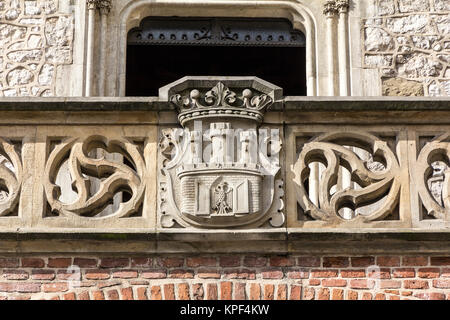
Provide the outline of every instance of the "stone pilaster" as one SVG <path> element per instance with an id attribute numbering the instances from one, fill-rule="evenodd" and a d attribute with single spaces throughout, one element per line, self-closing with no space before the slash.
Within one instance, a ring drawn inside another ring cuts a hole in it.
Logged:
<path id="1" fill-rule="evenodd" d="M 337 54 L 336 49 L 336 32 L 335 27 L 337 14 L 338 12 L 335 0 L 326 0 L 324 3 L 323 13 L 326 17 L 326 38 L 328 54 L 327 55 L 328 59 L 327 63 L 328 67 L 328 95 L 333 96 L 337 94 L 336 76 L 337 70 L 335 59 Z"/>

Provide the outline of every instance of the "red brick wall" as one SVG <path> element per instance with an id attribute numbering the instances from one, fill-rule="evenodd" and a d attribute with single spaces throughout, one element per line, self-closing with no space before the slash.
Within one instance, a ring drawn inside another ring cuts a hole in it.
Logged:
<path id="1" fill-rule="evenodd" d="M 233 255 L 171 256 L 114 257 L 70 256 L 0 256 L 0 299 L 77 299 L 81 300 L 94 299 L 100 300 L 131 299 L 303 299 L 362 300 L 437 299 L 450 299 L 450 256 L 382 256 L 346 257 Z"/>

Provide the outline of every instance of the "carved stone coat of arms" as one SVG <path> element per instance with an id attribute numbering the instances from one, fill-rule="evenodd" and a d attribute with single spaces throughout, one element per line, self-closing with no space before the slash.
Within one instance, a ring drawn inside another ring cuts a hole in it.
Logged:
<path id="1" fill-rule="evenodd" d="M 277 227 L 284 225 L 283 198 L 283 183 L 280 170 L 280 154 L 281 148 L 280 131 L 278 127 L 261 127 L 266 110 L 281 96 L 281 89 L 257 78 L 231 78 L 219 81 L 210 78 L 188 77 L 165 87 L 160 91 L 176 108 L 180 127 L 162 129 L 160 133 L 159 152 L 159 222 L 162 227 L 230 228 Z"/>

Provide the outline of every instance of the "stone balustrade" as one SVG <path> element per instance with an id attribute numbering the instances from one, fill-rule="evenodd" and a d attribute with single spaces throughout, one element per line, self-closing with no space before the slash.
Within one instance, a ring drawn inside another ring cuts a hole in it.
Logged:
<path id="1" fill-rule="evenodd" d="M 19 239 L 28 241 L 50 237 L 57 241 L 80 239 L 96 241 L 111 239 L 155 241 L 196 242 L 205 244 L 205 238 L 224 243 L 241 239 L 256 245 L 262 241 L 274 244 L 269 250 L 286 250 L 285 241 L 311 241 L 317 237 L 326 244 L 341 239 L 378 239 L 381 246 L 385 238 L 406 241 L 437 240 L 440 248 L 447 243 L 450 224 L 450 206 L 449 201 L 450 103 L 446 98 L 283 97 L 281 89 L 258 78 L 191 78 L 182 79 L 161 89 L 159 98 L 95 98 L 1 99 L 0 104 L 0 188 L 0 236 L 6 239 L 5 246 Z"/>

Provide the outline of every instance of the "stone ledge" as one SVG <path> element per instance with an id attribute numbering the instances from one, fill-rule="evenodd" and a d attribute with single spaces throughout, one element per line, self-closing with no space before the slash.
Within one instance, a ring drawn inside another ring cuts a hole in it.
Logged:
<path id="1" fill-rule="evenodd" d="M 446 111 L 450 111 L 450 98 L 441 97 L 437 98 L 424 97 L 317 97 L 289 96 L 284 98 L 281 102 L 269 110 L 274 111 L 340 111 L 423 111 L 427 110 Z M 169 111 L 176 110 L 172 105 L 155 97 L 93 97 L 89 98 L 83 97 L 61 97 L 59 98 L 0 98 L 0 111 L 72 111 L 76 112 L 93 111 Z"/>
<path id="2" fill-rule="evenodd" d="M 384 230 L 380 232 L 363 230 L 356 232 L 345 230 L 330 231 L 322 230 L 318 232 L 304 231 L 274 231 L 268 232 L 254 231 L 176 232 L 153 233 L 149 232 L 96 232 L 89 231 L 72 233 L 62 232 L 40 232 L 26 233 L 22 230 L 16 233 L 10 232 L 0 234 L 0 253 L 6 254 L 25 253 L 62 253 L 66 252 L 130 254 L 143 253 L 153 254 L 166 253 L 234 253 L 289 254 L 372 254 L 378 253 L 389 254 L 413 254 L 417 253 L 436 254 L 447 254 L 450 250 L 450 234 L 448 230 L 412 231 Z"/>
<path id="3" fill-rule="evenodd" d="M 332 111 L 417 111 L 446 111 L 450 110 L 450 98 L 441 97 L 437 98 L 423 97 L 295 97 L 291 96 L 284 99 L 284 111 L 307 111 L 311 112 Z"/>

